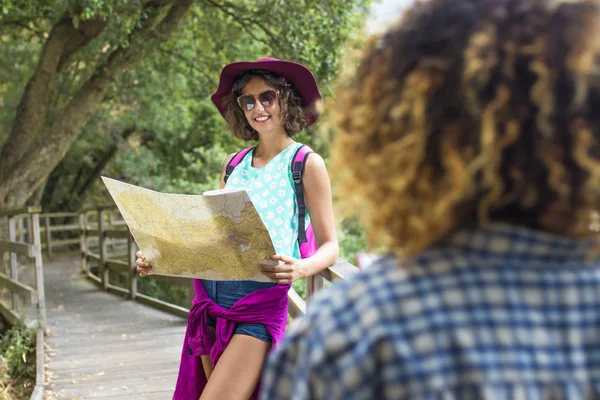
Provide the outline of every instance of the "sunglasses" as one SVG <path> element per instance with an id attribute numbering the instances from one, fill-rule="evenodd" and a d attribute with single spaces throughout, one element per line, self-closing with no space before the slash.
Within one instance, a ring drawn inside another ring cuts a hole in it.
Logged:
<path id="1" fill-rule="evenodd" d="M 279 93 L 275 90 L 268 90 L 261 93 L 257 96 L 251 95 L 242 95 L 237 98 L 237 102 L 240 108 L 246 112 L 253 110 L 256 104 L 256 99 L 265 107 L 270 107 L 274 104 L 277 99 Z"/>

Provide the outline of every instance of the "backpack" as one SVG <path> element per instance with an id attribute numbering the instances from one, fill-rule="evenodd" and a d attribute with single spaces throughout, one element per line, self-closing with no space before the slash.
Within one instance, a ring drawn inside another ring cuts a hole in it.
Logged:
<path id="1" fill-rule="evenodd" d="M 298 210 L 298 240 L 301 259 L 311 257 L 316 251 L 318 247 L 311 222 L 306 227 L 306 208 L 302 178 L 307 158 L 309 154 L 313 152 L 307 145 L 302 145 L 297 150 L 292 159 L 291 169 Z M 225 184 L 229 177 L 237 165 L 239 165 L 246 155 L 256 147 L 252 146 L 239 152 L 234 155 L 227 165 L 224 178 Z"/>

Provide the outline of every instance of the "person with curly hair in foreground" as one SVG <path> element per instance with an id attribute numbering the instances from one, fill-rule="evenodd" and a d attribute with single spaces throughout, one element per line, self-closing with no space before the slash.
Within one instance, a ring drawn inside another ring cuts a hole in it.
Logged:
<path id="1" fill-rule="evenodd" d="M 264 378 L 262 399 L 600 399 L 600 269 L 597 234 L 590 229 L 600 195 L 600 3 L 596 0 L 432 0 L 412 5 L 397 24 L 367 44 L 355 76 L 337 92 L 337 132 L 335 148 L 339 165 L 346 166 L 342 199 L 363 211 L 371 243 L 386 244 L 391 254 L 358 275 L 313 298 L 305 318 L 295 324 L 280 350 L 271 357 Z"/>

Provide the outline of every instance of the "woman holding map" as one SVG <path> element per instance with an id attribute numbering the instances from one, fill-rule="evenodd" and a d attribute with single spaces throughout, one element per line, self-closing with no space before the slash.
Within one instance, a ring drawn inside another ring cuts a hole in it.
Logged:
<path id="1" fill-rule="evenodd" d="M 219 87 L 212 97 L 213 102 L 227 122 L 229 129 L 237 138 L 258 142 L 252 149 L 235 157 L 231 155 L 224 163 L 220 188 L 242 188 L 246 190 L 268 230 L 277 254 L 265 261 L 262 270 L 273 282 L 194 280 L 195 296 L 190 313 L 174 399 L 246 399 L 256 396 L 261 371 L 269 350 L 282 340 L 287 320 L 287 292 L 294 280 L 316 274 L 333 264 L 339 252 L 335 229 L 330 182 L 323 158 L 293 140 L 294 136 L 316 121 L 319 114 L 316 107 L 321 97 L 315 78 L 309 69 L 297 63 L 264 57 L 256 62 L 237 62 L 225 66 L 221 73 Z M 304 225 L 311 223 L 318 248 L 311 256 L 301 255 L 298 237 L 304 235 Z M 139 252 L 137 263 L 139 275 L 144 277 L 151 268 Z M 300 177 L 293 175 L 291 165 L 306 152 Z M 309 214 L 302 217 L 304 204 Z M 233 157 L 236 165 L 231 167 Z"/>

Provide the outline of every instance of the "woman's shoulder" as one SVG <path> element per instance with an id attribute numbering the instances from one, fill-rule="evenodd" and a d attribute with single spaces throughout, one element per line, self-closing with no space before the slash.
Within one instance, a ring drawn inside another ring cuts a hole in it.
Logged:
<path id="1" fill-rule="evenodd" d="M 309 180 L 316 179 L 320 177 L 324 177 L 328 174 L 326 165 L 325 161 L 322 156 L 317 153 L 313 152 L 307 155 L 304 167 L 303 175 L 306 179 L 307 176 Z"/>

